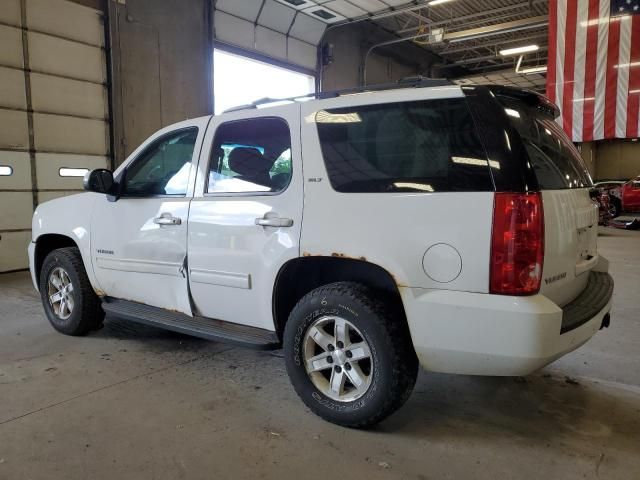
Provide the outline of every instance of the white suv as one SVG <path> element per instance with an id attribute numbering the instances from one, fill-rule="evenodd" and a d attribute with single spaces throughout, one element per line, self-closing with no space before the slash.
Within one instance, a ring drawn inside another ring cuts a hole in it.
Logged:
<path id="1" fill-rule="evenodd" d="M 139 147 L 115 172 L 94 169 L 85 179 L 86 193 L 40 204 L 33 218 L 33 240 L 29 248 L 31 272 L 47 316 L 56 331 L 78 336 L 100 327 L 104 313 L 201 337 L 261 348 L 283 347 L 288 373 L 299 396 L 318 415 L 341 426 L 364 427 L 377 423 L 404 404 L 414 386 L 419 364 L 428 371 L 484 375 L 526 375 L 580 346 L 609 322 L 613 284 L 606 261 L 596 250 L 598 208 L 589 197 L 592 181 L 576 150 L 554 120 L 557 109 L 543 97 L 531 92 L 503 87 L 463 87 L 420 82 L 394 89 L 346 94 L 324 94 L 313 100 L 263 108 L 253 105 L 216 116 L 186 121 L 160 130 Z"/>

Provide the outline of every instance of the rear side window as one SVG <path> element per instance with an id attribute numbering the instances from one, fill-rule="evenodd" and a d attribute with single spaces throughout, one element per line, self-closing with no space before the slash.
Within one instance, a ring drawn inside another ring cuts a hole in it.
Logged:
<path id="1" fill-rule="evenodd" d="M 536 176 L 540 190 L 552 190 L 591 187 L 593 183 L 589 173 L 578 151 L 559 125 L 555 122 L 553 117 L 546 110 L 512 97 L 500 95 L 496 97 L 505 110 L 511 123 L 518 131 L 527 151 L 531 165 Z"/>
<path id="2" fill-rule="evenodd" d="M 292 174 L 291 138 L 288 125 L 282 118 L 266 117 L 228 122 L 220 125 L 216 131 L 213 152 L 210 164 L 207 192 L 211 194 L 224 193 L 276 193 L 284 190 L 289 184 Z"/>
<path id="3" fill-rule="evenodd" d="M 338 192 L 395 192 L 492 191 L 493 187 L 487 158 L 474 126 L 465 99 L 446 99 L 374 105 L 322 110 L 315 115 L 323 156 L 331 184 Z"/>

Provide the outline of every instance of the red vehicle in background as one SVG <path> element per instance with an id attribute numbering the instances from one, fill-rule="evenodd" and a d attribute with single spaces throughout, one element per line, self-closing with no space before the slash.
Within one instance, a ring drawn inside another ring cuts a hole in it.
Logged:
<path id="1" fill-rule="evenodd" d="M 627 181 L 610 180 L 597 182 L 593 185 L 599 190 L 608 194 L 611 207 L 611 212 L 615 218 L 625 212 L 640 212 L 640 175 L 634 179 Z"/>
<path id="2" fill-rule="evenodd" d="M 640 175 L 634 179 L 624 184 L 621 189 L 622 210 L 626 212 L 640 212 Z"/>

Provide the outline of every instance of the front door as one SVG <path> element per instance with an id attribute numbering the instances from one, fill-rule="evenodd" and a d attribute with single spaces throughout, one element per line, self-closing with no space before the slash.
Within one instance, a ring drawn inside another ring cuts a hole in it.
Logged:
<path id="1" fill-rule="evenodd" d="M 284 263 L 299 256 L 303 196 L 299 128 L 299 105 L 279 107 L 277 116 L 268 116 L 262 111 L 253 112 L 254 118 L 246 118 L 247 111 L 235 115 L 246 117 L 233 120 L 233 115 L 227 116 L 224 121 L 213 118 L 204 145 L 211 145 L 210 151 L 202 156 L 199 166 L 194 199 L 191 204 L 189 219 L 188 259 L 191 296 L 199 314 L 208 317 L 273 330 L 272 301 L 272 289 L 278 272 Z"/>
<path id="2" fill-rule="evenodd" d="M 91 241 L 94 271 L 100 287 L 105 295 L 181 312 L 191 315 L 186 272 L 187 220 L 198 158 L 208 119 L 185 122 L 159 132 L 132 154 L 133 159 L 117 172 L 116 179 L 122 184 L 120 198 L 115 202 L 106 197 L 98 199 L 92 216 Z"/>

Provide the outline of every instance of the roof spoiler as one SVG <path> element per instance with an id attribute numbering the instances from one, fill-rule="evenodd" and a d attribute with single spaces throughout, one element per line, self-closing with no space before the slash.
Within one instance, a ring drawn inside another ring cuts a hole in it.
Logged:
<path id="1" fill-rule="evenodd" d="M 516 98 L 530 105 L 541 107 L 551 113 L 554 119 L 560 115 L 560 110 L 549 98 L 535 91 L 516 87 L 492 85 L 482 85 L 485 87 L 495 95 L 499 95 Z"/>

